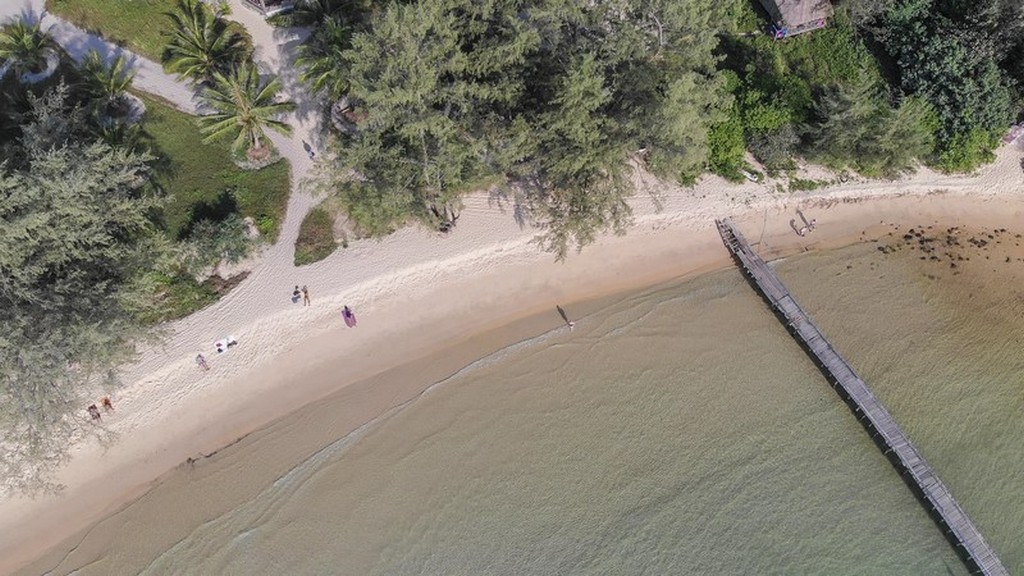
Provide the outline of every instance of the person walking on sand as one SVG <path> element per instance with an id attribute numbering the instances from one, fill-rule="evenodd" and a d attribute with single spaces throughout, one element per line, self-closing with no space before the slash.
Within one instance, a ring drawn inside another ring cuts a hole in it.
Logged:
<path id="1" fill-rule="evenodd" d="M 201 353 L 196 356 L 195 361 L 199 367 L 206 371 L 210 369 L 206 360 L 204 356 Z"/>
<path id="2" fill-rule="evenodd" d="M 292 295 L 292 299 L 293 303 L 298 302 L 301 296 L 301 291 L 298 285 L 295 285 Z"/>
<path id="3" fill-rule="evenodd" d="M 570 321 L 565 311 L 560 305 L 556 305 L 556 308 L 559 314 L 562 318 L 571 332 L 573 331 L 576 322 Z"/>
<path id="4" fill-rule="evenodd" d="M 310 306 L 311 302 L 309 291 L 306 285 L 303 285 L 301 289 L 302 296 L 303 298 L 303 302 L 304 306 Z"/>
<path id="5" fill-rule="evenodd" d="M 101 400 L 101 404 L 105 411 L 109 412 L 113 410 L 112 402 L 109 396 L 104 396 Z"/>

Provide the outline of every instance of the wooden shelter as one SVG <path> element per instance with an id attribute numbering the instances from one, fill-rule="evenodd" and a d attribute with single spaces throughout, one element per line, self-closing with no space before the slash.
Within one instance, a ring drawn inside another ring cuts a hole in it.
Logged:
<path id="1" fill-rule="evenodd" d="M 829 0 L 760 0 L 773 22 L 771 33 L 776 40 L 824 27 L 828 19 L 833 13 L 833 9 Z"/>

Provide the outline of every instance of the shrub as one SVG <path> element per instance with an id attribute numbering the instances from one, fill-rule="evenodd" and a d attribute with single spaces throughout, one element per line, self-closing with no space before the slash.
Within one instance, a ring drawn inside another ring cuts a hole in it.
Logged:
<path id="1" fill-rule="evenodd" d="M 825 180 L 807 179 L 795 178 L 789 181 L 789 187 L 790 191 L 812 191 L 826 186 L 830 184 L 830 182 Z"/>
<path id="2" fill-rule="evenodd" d="M 952 140 L 938 156 L 938 167 L 945 172 L 971 172 L 981 165 L 992 161 L 994 157 L 992 150 L 996 144 L 996 139 L 982 130 L 977 128 L 965 135 L 959 135 Z"/>
<path id="3" fill-rule="evenodd" d="M 150 277 L 153 288 L 152 300 L 153 304 L 152 308 L 140 315 L 140 319 L 147 324 L 155 324 L 183 317 L 214 303 L 219 299 L 220 295 L 208 282 L 199 283 L 192 275 L 182 271 L 173 274 L 155 273 Z"/>
<path id="4" fill-rule="evenodd" d="M 181 260 L 186 269 L 193 274 L 204 274 L 212 268 L 215 274 L 222 262 L 234 264 L 249 256 L 255 247 L 255 242 L 250 238 L 247 225 L 237 214 L 232 213 L 220 221 L 206 219 L 200 220 L 194 224 L 188 237 L 179 246 Z"/>
<path id="5" fill-rule="evenodd" d="M 709 167 L 711 171 L 730 180 L 736 181 L 743 180 L 741 172 L 744 164 L 745 144 L 743 132 L 743 125 L 738 107 L 734 106 L 723 121 L 713 126 L 709 134 L 708 141 L 710 150 Z"/>
<path id="6" fill-rule="evenodd" d="M 754 133 L 749 136 L 749 145 L 751 151 L 770 173 L 794 167 L 793 155 L 795 147 L 799 140 L 794 128 L 791 124 L 786 124 L 775 130 Z"/>
<path id="7" fill-rule="evenodd" d="M 272 217 L 262 213 L 256 220 L 256 227 L 262 238 L 275 237 L 278 231 L 277 222 Z"/>
<path id="8" fill-rule="evenodd" d="M 295 246 L 294 264 L 298 266 L 309 264 L 322 260 L 330 255 L 337 247 L 333 234 L 334 219 L 328 211 L 321 207 L 317 207 L 310 211 L 306 216 L 300 226 L 299 234 Z"/>

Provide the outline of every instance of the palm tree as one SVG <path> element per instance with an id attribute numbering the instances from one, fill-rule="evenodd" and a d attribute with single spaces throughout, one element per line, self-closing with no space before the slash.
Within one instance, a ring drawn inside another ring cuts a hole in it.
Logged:
<path id="1" fill-rule="evenodd" d="M 325 20 L 343 11 L 351 11 L 356 8 L 357 2 L 350 0 L 296 0 L 291 16 L 292 23 L 297 26 L 316 26 Z"/>
<path id="2" fill-rule="evenodd" d="M 263 141 L 265 128 L 270 128 L 284 135 L 291 134 L 291 127 L 276 117 L 295 109 L 292 101 L 275 101 L 282 87 L 280 80 L 275 76 L 264 82 L 260 77 L 255 65 L 248 63 L 235 67 L 229 75 L 215 73 L 213 84 L 204 91 L 201 96 L 206 104 L 214 109 L 214 113 L 200 117 L 201 132 L 206 136 L 204 142 L 210 142 L 228 135 L 235 135 L 233 150 L 240 150 L 246 145 L 249 158 L 257 158 L 265 155 Z"/>
<path id="3" fill-rule="evenodd" d="M 40 22 L 31 24 L 22 19 L 5 26 L 0 33 L 0 65 L 9 67 L 19 78 L 28 73 L 38 73 L 45 69 L 49 58 L 54 52 L 58 45 L 50 34 L 42 30 Z"/>
<path id="4" fill-rule="evenodd" d="M 246 59 L 249 52 L 249 43 L 243 35 L 232 29 L 231 25 L 209 6 L 198 0 L 178 0 L 176 11 L 165 14 L 171 19 L 174 31 L 168 44 L 165 49 L 163 59 L 169 71 L 178 73 L 197 83 L 210 82 L 216 73 L 228 71 L 234 65 Z"/>
<path id="5" fill-rule="evenodd" d="M 109 115 L 117 115 L 124 99 L 124 95 L 134 79 L 136 72 L 130 68 L 130 64 L 123 54 L 117 54 L 108 65 L 97 50 L 89 50 L 82 62 L 80 68 L 84 77 L 90 95 L 97 100 L 102 114 Z"/>
<path id="6" fill-rule="evenodd" d="M 347 73 L 348 63 L 343 53 L 351 47 L 351 28 L 334 18 L 326 18 L 303 47 L 297 64 L 305 68 L 301 76 L 315 91 L 325 94 L 330 100 L 336 100 L 342 97 L 348 90 Z"/>

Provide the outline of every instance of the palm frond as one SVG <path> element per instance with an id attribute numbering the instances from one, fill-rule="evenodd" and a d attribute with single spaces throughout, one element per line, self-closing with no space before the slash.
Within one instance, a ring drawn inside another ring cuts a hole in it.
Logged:
<path id="1" fill-rule="evenodd" d="M 0 32 L 0 65 L 9 64 L 12 71 L 19 75 L 29 72 L 36 72 L 45 67 L 47 56 L 59 46 L 51 35 L 42 29 L 41 22 L 31 23 L 24 20 L 19 20 L 5 26 Z"/>
<path id="2" fill-rule="evenodd" d="M 173 32 L 165 51 L 163 59 L 169 70 L 198 83 L 211 81 L 216 73 L 226 71 L 246 58 L 248 50 L 246 39 L 215 11 L 206 4 L 197 0 L 179 0 L 175 10 L 165 15 L 171 20 Z"/>
<path id="3" fill-rule="evenodd" d="M 248 141 L 252 147 L 258 147 L 268 128 L 286 135 L 291 134 L 291 127 L 279 118 L 296 107 L 293 102 L 276 100 L 283 86 L 277 77 L 272 77 L 265 81 L 261 79 L 255 66 L 250 63 L 234 68 L 230 74 L 215 73 L 212 84 L 201 95 L 203 102 L 215 111 L 200 118 L 201 132 L 207 142 L 221 139 L 235 133 L 235 146 Z"/>

